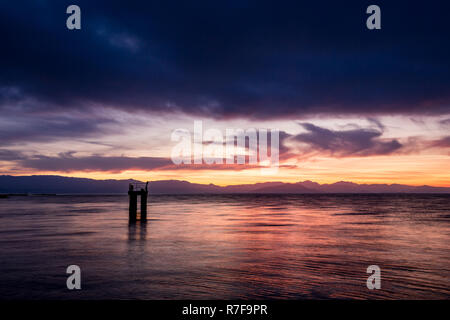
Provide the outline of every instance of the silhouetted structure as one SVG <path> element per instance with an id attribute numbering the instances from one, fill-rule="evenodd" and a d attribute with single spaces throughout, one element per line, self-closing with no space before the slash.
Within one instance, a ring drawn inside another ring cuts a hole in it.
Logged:
<path id="1" fill-rule="evenodd" d="M 148 182 L 146 183 L 130 183 L 128 192 L 129 198 L 129 222 L 135 222 L 139 220 L 142 222 L 147 222 L 147 209 L 148 187 Z M 137 213 L 137 202 L 138 194 L 140 197 L 141 207 L 140 211 L 140 215 L 139 219 Z M 145 185 L 145 190 L 144 188 Z"/>

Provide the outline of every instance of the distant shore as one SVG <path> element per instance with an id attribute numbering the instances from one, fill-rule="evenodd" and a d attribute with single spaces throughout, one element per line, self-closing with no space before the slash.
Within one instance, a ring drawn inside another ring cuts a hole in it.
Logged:
<path id="1" fill-rule="evenodd" d="M 419 194 L 426 193 L 445 193 L 450 194 L 450 187 L 422 186 L 414 186 L 398 184 L 361 184 L 345 181 L 341 181 L 329 184 L 321 184 L 311 181 L 302 181 L 294 183 L 289 183 L 278 181 L 272 181 L 260 183 L 222 186 L 211 184 L 202 184 L 179 180 L 159 180 L 149 182 L 148 186 L 149 194 L 315 194 L 324 194 L 345 193 L 354 194 L 385 193 L 415 193 Z M 129 184 L 136 180 L 100 180 L 59 176 L 46 176 L 42 175 L 28 176 L 16 176 L 2 175 L 0 179 L 0 194 L 7 195 L 45 195 L 68 194 L 126 194 Z"/>

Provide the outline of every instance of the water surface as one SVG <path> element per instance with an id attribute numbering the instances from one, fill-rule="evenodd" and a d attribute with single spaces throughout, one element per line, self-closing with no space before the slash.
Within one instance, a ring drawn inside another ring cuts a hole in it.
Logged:
<path id="1" fill-rule="evenodd" d="M 6 299 L 319 299 L 339 298 L 350 299 L 448 299 L 450 295 L 450 195 L 394 195 L 223 195 L 149 196 L 149 223 L 128 225 L 127 196 L 34 196 L 0 199 L 0 299 Z M 66 267 L 73 264 L 80 266 L 82 273 L 82 289 L 77 291 L 66 290 Z M 381 266 L 382 290 L 368 290 L 366 286 L 366 268 L 370 265 Z"/>

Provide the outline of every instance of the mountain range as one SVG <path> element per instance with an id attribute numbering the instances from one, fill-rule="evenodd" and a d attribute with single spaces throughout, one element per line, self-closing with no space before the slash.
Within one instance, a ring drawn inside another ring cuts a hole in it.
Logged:
<path id="1" fill-rule="evenodd" d="M 279 194 L 288 193 L 292 194 L 313 193 L 450 193 L 450 187 L 416 186 L 412 186 L 397 184 L 359 184 L 342 181 L 330 184 L 320 184 L 310 181 L 305 181 L 294 183 L 272 182 L 224 186 L 220 186 L 212 184 L 200 184 L 177 180 L 149 181 L 149 194 L 221 194 L 244 193 Z M 136 182 L 136 180 L 99 180 L 58 176 L 35 175 L 31 176 L 18 176 L 2 175 L 0 179 L 0 194 L 21 194 L 25 193 L 36 194 L 126 194 L 129 182 Z"/>

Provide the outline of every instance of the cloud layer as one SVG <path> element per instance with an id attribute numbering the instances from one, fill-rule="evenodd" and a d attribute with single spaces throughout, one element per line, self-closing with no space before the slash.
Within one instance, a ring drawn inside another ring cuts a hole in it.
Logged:
<path id="1" fill-rule="evenodd" d="M 28 111 L 56 111 L 89 108 L 100 104 L 130 111 L 137 109 L 162 112 L 181 111 L 196 115 L 216 117 L 283 118 L 312 113 L 445 113 L 450 111 L 450 57 L 448 5 L 445 1 L 430 1 L 425 5 L 420 1 L 381 1 L 377 3 L 382 9 L 382 30 L 368 31 L 365 27 L 367 2 L 347 1 L 344 6 L 340 2 L 258 1 L 158 1 L 136 2 L 79 0 L 82 13 L 82 31 L 70 31 L 65 28 L 65 9 L 71 2 L 28 1 L 20 6 L 12 2 L 1 2 L 0 7 L 0 33 L 3 44 L 0 56 L 0 109 L 10 107 Z"/>
<path id="2" fill-rule="evenodd" d="M 307 130 L 307 133 L 302 133 L 291 137 L 291 140 L 308 144 L 314 150 L 324 152 L 336 157 L 357 156 L 363 156 L 384 155 L 393 153 L 401 148 L 402 144 L 395 139 L 387 141 L 379 139 L 384 133 L 380 130 L 360 128 L 349 130 L 335 131 L 319 127 L 310 123 L 299 123 L 303 128 Z"/>

